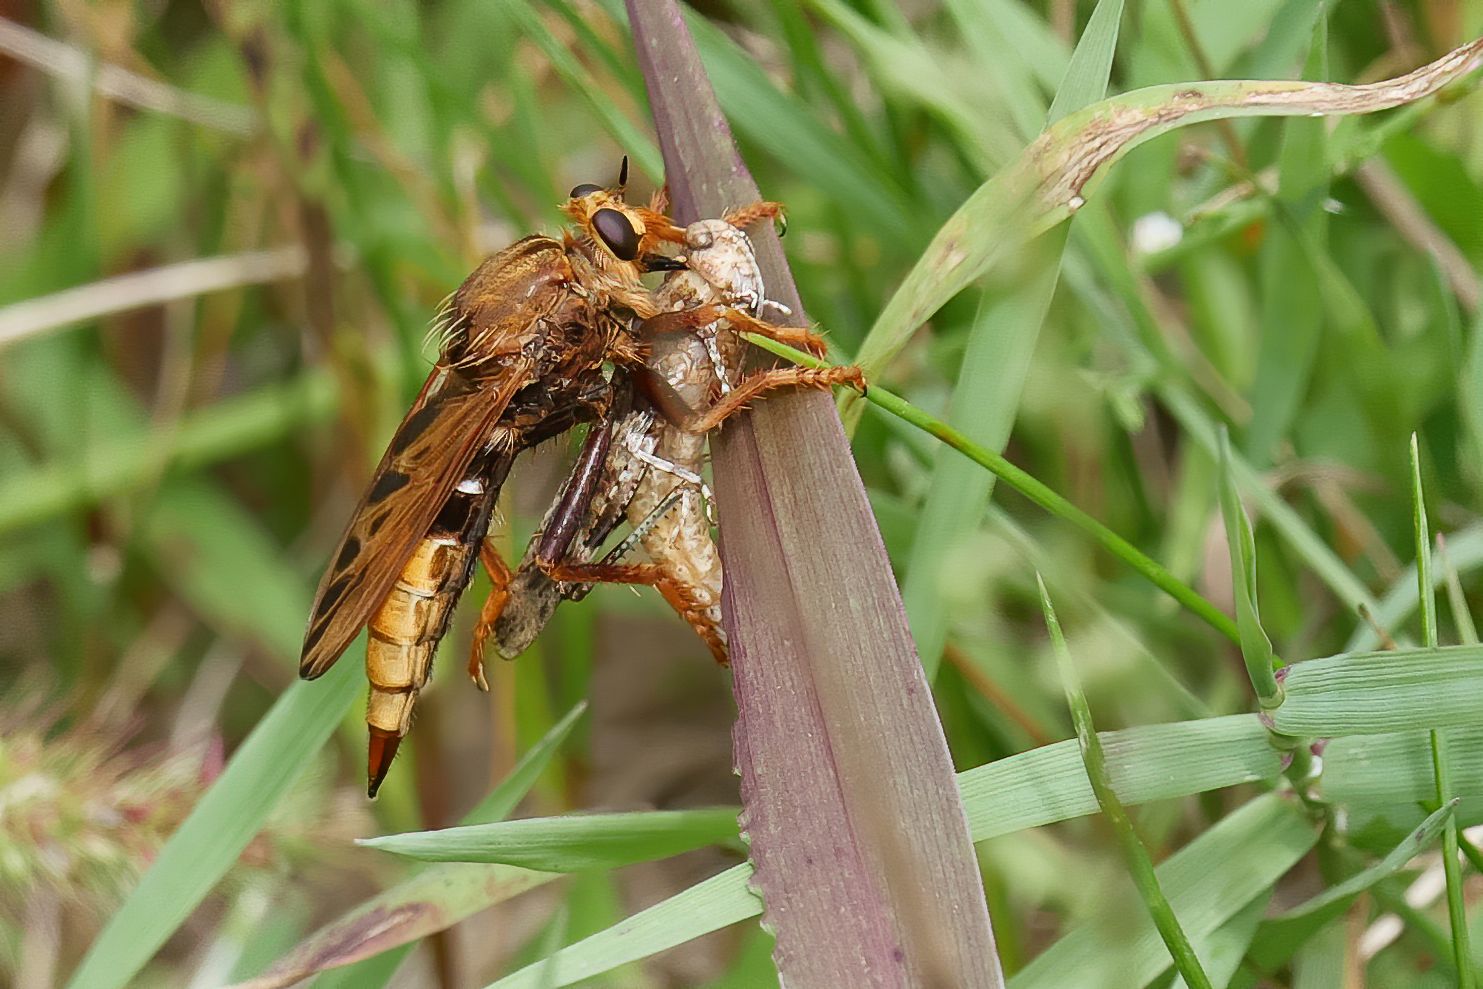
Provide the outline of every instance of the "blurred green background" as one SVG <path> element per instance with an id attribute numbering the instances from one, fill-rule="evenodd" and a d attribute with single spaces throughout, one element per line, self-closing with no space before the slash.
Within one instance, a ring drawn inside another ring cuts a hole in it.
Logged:
<path id="1" fill-rule="evenodd" d="M 574 183 L 611 181 L 624 152 L 645 195 L 663 178 L 619 4 L 604 2 L 61 3 L 0 3 L 0 460 L 0 982 L 43 987 L 63 978 L 246 733 L 291 683 L 312 586 L 383 443 L 428 369 L 428 320 L 481 254 L 558 223 L 555 206 Z M 1478 342 L 1483 236 L 1483 104 L 1474 87 L 1376 118 L 1207 125 L 1154 141 L 1115 169 L 1095 215 L 1078 219 L 1033 361 L 1009 381 L 992 365 L 959 372 L 979 303 L 1014 297 L 1004 280 L 963 293 L 914 338 L 882 382 L 923 408 L 945 414 L 955 386 L 1016 410 L 1007 455 L 1221 604 L 1231 600 L 1213 457 L 1189 436 L 1218 421 L 1310 538 L 1330 548 L 1371 595 L 1404 584 L 1412 543 L 1405 443 L 1419 430 L 1433 527 L 1452 537 L 1467 593 L 1483 553 L 1483 357 Z M 727 680 L 655 594 L 607 588 L 565 609 L 528 657 L 494 667 L 487 699 L 460 672 L 473 605 L 464 606 L 404 757 L 375 804 L 363 800 L 363 737 L 358 704 L 229 876 L 157 958 L 140 985 L 215 985 L 255 972 L 312 929 L 399 874 L 387 857 L 349 845 L 351 837 L 453 823 L 578 699 L 593 709 L 521 812 L 733 804 Z M 943 219 L 1038 132 L 1091 4 L 1071 0 L 817 1 L 695 4 L 692 29 L 761 191 L 789 206 L 788 253 L 810 314 L 846 360 Z M 1240 654 L 1070 528 L 1009 493 L 910 567 L 938 453 L 927 436 L 867 412 L 853 442 L 920 641 L 943 644 L 936 698 L 960 769 L 1071 735 L 1033 586 L 1037 567 L 1052 584 L 1103 729 L 1248 709 Z M 1483 31 L 1480 0 L 1345 2 L 1326 13 L 1312 0 L 1130 2 L 1113 71 L 1114 91 L 1202 77 L 1381 79 L 1412 69 Z M 397 984 L 479 985 L 552 938 L 577 939 L 738 859 L 713 850 L 543 889 L 426 943 Z M 1076 821 L 980 845 L 1005 966 L 1021 965 L 1086 908 L 1092 877 L 1117 868 L 1109 837 Z M 1262 617 L 1280 655 L 1300 659 L 1340 651 L 1363 624 L 1303 547 L 1257 524 Z M 606 985 L 756 985 L 770 978 L 766 938 L 746 924 L 626 972 Z M 565 463 L 560 441 L 520 465 L 501 503 L 515 556 Z M 1145 807 L 1138 817 L 1155 852 L 1175 846 L 1228 797 Z M 1373 985 L 1414 968 L 1418 951 L 1404 944 L 1371 962 Z"/>

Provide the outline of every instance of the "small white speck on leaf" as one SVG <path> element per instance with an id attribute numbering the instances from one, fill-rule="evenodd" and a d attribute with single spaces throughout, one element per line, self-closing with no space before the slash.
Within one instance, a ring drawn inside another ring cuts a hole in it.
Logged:
<path id="1" fill-rule="evenodd" d="M 1164 211 L 1156 211 L 1139 217 L 1134 221 L 1131 231 L 1131 242 L 1134 252 L 1142 257 L 1172 248 L 1180 243 L 1184 232 L 1182 224 Z"/>

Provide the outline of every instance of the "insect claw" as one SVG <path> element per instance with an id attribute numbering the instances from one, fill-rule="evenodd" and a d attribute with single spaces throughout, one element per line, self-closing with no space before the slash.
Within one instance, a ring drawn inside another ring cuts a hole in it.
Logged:
<path id="1" fill-rule="evenodd" d="M 486 625 L 482 620 L 475 630 L 467 668 L 468 675 L 473 683 L 481 692 L 488 693 L 490 689 L 485 675 L 483 659 L 487 638 L 492 629 L 492 624 Z"/>

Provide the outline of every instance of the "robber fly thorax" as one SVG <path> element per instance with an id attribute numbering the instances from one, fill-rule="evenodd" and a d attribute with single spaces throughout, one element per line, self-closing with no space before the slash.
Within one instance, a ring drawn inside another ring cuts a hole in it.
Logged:
<path id="1" fill-rule="evenodd" d="M 546 624 L 560 599 L 584 596 L 591 580 L 652 584 L 700 636 L 719 662 L 727 662 L 727 643 L 721 620 L 722 563 L 714 540 L 702 476 L 708 431 L 751 398 L 773 388 L 860 383 L 858 369 L 782 368 L 741 377 L 745 345 L 739 334 L 746 329 L 821 353 L 822 341 L 806 329 L 775 326 L 758 318 L 769 304 L 787 316 L 788 309 L 766 301 L 761 271 L 744 227 L 780 215 L 777 203 L 758 203 L 716 219 L 698 221 L 684 229 L 684 269 L 668 276 L 653 300 L 664 311 L 646 319 L 638 331 L 650 354 L 636 381 L 641 397 L 633 410 L 609 424 L 597 423 L 576 469 L 547 515 L 514 577 L 512 597 L 495 629 L 496 648 L 509 659 L 523 651 Z M 622 514 L 626 514 L 634 533 L 597 564 L 590 563 Z M 635 540 L 643 544 L 649 564 L 618 563 Z M 596 481 L 581 465 L 593 463 L 601 446 L 607 466 Z M 586 513 L 573 523 L 574 506 L 587 505 Z M 553 553 L 564 553 L 564 566 L 552 567 Z M 552 582 L 551 576 L 572 578 L 569 582 Z"/>
<path id="2" fill-rule="evenodd" d="M 529 236 L 486 259 L 463 283 L 439 318 L 440 356 L 421 392 L 393 436 L 318 586 L 304 643 L 300 676 L 318 678 L 336 661 L 363 626 L 370 631 L 365 663 L 371 688 L 367 712 L 369 792 L 374 796 L 407 729 L 417 695 L 428 679 L 434 653 L 480 554 L 498 584 L 509 571 L 484 541 L 492 508 L 516 454 L 579 423 L 606 414 L 613 397 L 607 366 L 641 365 L 644 352 L 632 332 L 636 323 L 658 311 L 640 276 L 650 270 L 674 270 L 679 264 L 658 251 L 662 243 L 678 241 L 682 232 L 659 212 L 623 202 L 621 177 L 618 189 L 578 186 L 562 209 L 576 227 L 561 238 Z M 482 667 L 471 661 L 470 672 L 482 685 Z"/>

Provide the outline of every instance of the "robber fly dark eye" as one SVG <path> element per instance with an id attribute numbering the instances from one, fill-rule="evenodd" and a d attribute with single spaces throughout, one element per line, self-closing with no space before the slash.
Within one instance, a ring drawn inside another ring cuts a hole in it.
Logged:
<path id="1" fill-rule="evenodd" d="M 591 223 L 593 228 L 613 254 L 621 260 L 632 261 L 638 256 L 640 236 L 627 217 L 620 211 L 608 208 L 598 209 L 592 216 Z"/>
<path id="2" fill-rule="evenodd" d="M 595 184 L 589 183 L 583 183 L 574 187 L 569 194 L 571 199 L 578 199 L 594 193 L 602 191 L 601 187 Z"/>

